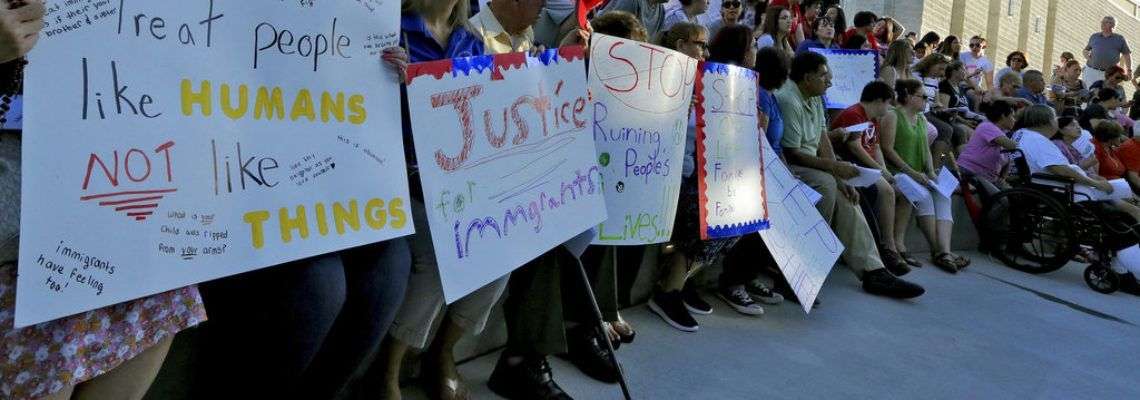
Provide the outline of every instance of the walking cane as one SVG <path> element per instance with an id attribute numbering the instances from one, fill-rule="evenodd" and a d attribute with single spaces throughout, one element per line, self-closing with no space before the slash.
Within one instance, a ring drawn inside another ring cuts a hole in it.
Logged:
<path id="1" fill-rule="evenodd" d="M 586 291 L 586 296 L 589 300 L 591 307 L 596 319 L 596 333 L 603 343 L 604 342 L 611 361 L 618 371 L 619 382 L 625 400 L 632 400 L 626 381 L 623 369 L 617 358 L 611 342 L 608 338 L 605 327 L 605 322 L 599 306 L 595 297 L 591 283 L 585 268 L 580 259 L 578 259 L 577 265 L 582 284 Z M 617 250 L 611 247 L 613 254 L 613 259 L 615 272 L 617 267 Z"/>

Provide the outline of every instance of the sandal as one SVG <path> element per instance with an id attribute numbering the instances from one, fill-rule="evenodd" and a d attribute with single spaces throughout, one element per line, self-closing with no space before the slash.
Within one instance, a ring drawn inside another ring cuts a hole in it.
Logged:
<path id="1" fill-rule="evenodd" d="M 922 268 L 923 264 L 919 260 L 915 258 L 907 252 L 899 252 L 900 258 L 907 264 L 913 267 Z"/>
<path id="2" fill-rule="evenodd" d="M 932 258 L 931 260 L 934 265 L 952 274 L 956 274 L 958 272 L 959 268 L 954 255 L 947 253 L 939 253 L 937 254 L 932 254 Z"/>
<path id="3" fill-rule="evenodd" d="M 968 267 L 971 263 L 970 259 L 960 255 L 952 254 L 952 257 L 954 257 L 954 261 L 957 266 L 959 271 Z"/>

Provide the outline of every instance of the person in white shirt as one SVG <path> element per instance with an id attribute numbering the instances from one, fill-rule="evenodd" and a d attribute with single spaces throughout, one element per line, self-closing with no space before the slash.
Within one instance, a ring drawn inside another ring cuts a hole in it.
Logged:
<path id="1" fill-rule="evenodd" d="M 959 60 L 966 66 L 967 76 L 975 85 L 980 85 L 984 80 L 986 89 L 992 89 L 994 82 L 993 73 L 994 67 L 991 61 L 984 55 L 984 51 L 987 45 L 987 40 L 979 36 L 975 36 L 970 39 L 968 51 L 962 52 L 959 56 Z"/>
<path id="2" fill-rule="evenodd" d="M 1113 193 L 1113 186 L 1102 177 L 1088 177 L 1079 166 L 1071 164 L 1058 147 L 1051 142 L 1050 137 L 1054 135 L 1058 128 L 1054 112 L 1051 107 L 1040 105 L 1032 105 L 1024 111 L 1017 125 L 1027 127 L 1016 132 L 1013 136 L 1023 154 L 1030 173 L 1043 172 L 1072 179 L 1079 185 L 1087 185 L 1105 192 Z M 1121 276 L 1121 287 L 1125 292 L 1140 295 L 1140 282 L 1137 277 L 1140 273 L 1140 245 L 1133 244 L 1118 251 L 1110 267 Z"/>
<path id="3" fill-rule="evenodd" d="M 705 14 L 709 9 L 709 0 L 679 0 L 681 7 L 670 9 L 666 14 L 664 28 L 663 32 L 672 28 L 676 23 L 686 22 L 700 24 L 699 17 Z"/>

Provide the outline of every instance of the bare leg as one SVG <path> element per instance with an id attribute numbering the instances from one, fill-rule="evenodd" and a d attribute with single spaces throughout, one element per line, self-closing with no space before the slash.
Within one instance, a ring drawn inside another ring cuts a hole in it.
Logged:
<path id="1" fill-rule="evenodd" d="M 133 400 L 142 399 L 158 374 L 173 341 L 173 335 L 162 340 L 132 359 L 125 362 L 116 368 L 96 378 L 76 386 L 73 398 L 78 400 L 93 399 L 116 399 Z"/>
<path id="2" fill-rule="evenodd" d="M 931 251 L 935 253 L 939 253 L 943 252 L 939 245 L 935 216 L 918 216 L 916 219 L 921 232 L 925 238 Z"/>
<path id="3" fill-rule="evenodd" d="M 953 226 L 953 221 L 942 221 L 940 220 L 936 222 L 937 228 L 937 239 L 939 252 L 950 253 L 952 254 L 951 237 Z"/>
<path id="4" fill-rule="evenodd" d="M 907 232 L 913 208 L 911 204 L 905 200 L 904 196 L 898 196 L 896 204 L 895 220 L 894 224 L 895 240 L 896 249 L 901 253 L 907 252 L 906 243 L 905 239 Z"/>
<path id="5" fill-rule="evenodd" d="M 384 370 L 383 376 L 384 384 L 384 399 L 389 400 L 400 400 L 402 396 L 400 388 L 399 380 L 402 364 L 408 345 L 401 341 L 390 336 L 387 336 L 382 343 L 377 362 L 382 363 Z"/>
<path id="6" fill-rule="evenodd" d="M 896 202 L 894 188 L 883 179 L 880 179 L 876 184 L 878 195 L 877 203 L 879 224 L 881 230 L 882 246 L 889 250 L 898 251 L 895 241 L 895 206 Z"/>
<path id="7" fill-rule="evenodd" d="M 454 355 L 455 346 L 465 333 L 465 329 L 454 321 L 449 312 L 441 326 L 437 335 L 424 356 L 425 376 L 429 378 L 428 382 L 430 393 L 435 393 L 440 399 L 465 399 L 471 397 L 457 370 Z"/>

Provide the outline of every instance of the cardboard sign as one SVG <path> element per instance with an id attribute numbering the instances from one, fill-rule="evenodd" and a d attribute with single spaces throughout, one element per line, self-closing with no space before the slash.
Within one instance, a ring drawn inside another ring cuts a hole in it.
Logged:
<path id="1" fill-rule="evenodd" d="M 584 52 L 581 46 L 549 50 L 534 58 L 522 53 L 452 59 L 412 65 L 409 69 L 408 99 L 417 159 L 431 233 L 446 299 L 450 303 L 500 277 L 602 221 L 606 214 L 594 144 L 588 133 L 591 119 L 586 86 Z"/>
<path id="2" fill-rule="evenodd" d="M 701 63 L 697 78 L 697 143 L 696 147 L 702 239 L 731 238 L 768 228 L 767 210 L 765 206 L 764 175 L 757 118 L 757 74 L 752 70 L 735 66 L 715 63 Z"/>
<path id="3" fill-rule="evenodd" d="M 45 27 L 31 55 L 26 77 L 23 196 L 16 326 L 29 325 L 230 275 L 413 233 L 399 123 L 398 81 L 380 65 L 379 50 L 398 44 L 399 4 L 371 2 L 282 2 L 274 0 L 219 2 L 208 0 L 129 0 L 109 2 L 48 1 Z"/>
<path id="4" fill-rule="evenodd" d="M 828 61 L 828 66 L 832 75 L 832 87 L 828 89 L 824 97 L 825 107 L 829 109 L 844 109 L 859 102 L 864 86 L 879 78 L 879 59 L 875 50 L 855 50 L 814 48 L 810 50 L 824 55 Z"/>
<path id="5" fill-rule="evenodd" d="M 697 66 L 697 61 L 675 51 L 635 41 L 595 34 L 592 38 L 590 70 L 590 91 L 593 97 L 593 136 L 598 152 L 598 162 L 602 169 L 608 219 L 600 225 L 596 244 L 613 245 L 643 245 L 668 241 L 672 233 L 684 165 L 685 145 Z"/>
<path id="6" fill-rule="evenodd" d="M 775 154 L 765 138 L 763 145 L 765 165 L 765 183 L 771 228 L 760 232 L 778 266 L 792 288 L 806 313 L 810 313 L 812 306 L 830 271 L 843 252 L 844 247 L 815 206 L 820 194 L 794 176 Z"/>

